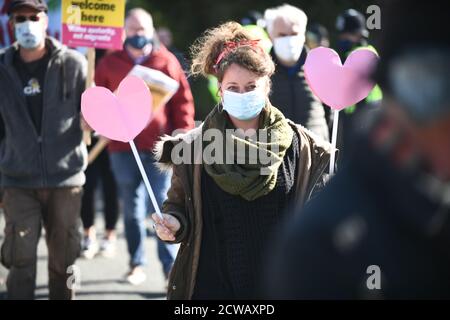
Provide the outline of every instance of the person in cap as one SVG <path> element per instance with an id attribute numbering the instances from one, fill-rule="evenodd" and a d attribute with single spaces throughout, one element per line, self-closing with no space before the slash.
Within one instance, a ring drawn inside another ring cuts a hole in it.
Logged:
<path id="1" fill-rule="evenodd" d="M 4 194 L 3 202 L 6 222 L 5 237 L 1 250 L 1 262 L 9 271 L 7 282 L 8 299 L 33 299 L 35 290 L 37 250 L 43 224 L 48 248 L 49 299 L 71 299 L 74 295 L 73 287 L 68 280 L 72 275 L 67 269 L 73 265 L 80 252 L 79 219 L 82 191 L 85 180 L 84 170 L 87 164 L 87 151 L 82 139 L 82 132 L 80 124 L 80 107 L 81 95 L 85 88 L 87 65 L 85 58 L 80 54 L 63 46 L 56 40 L 45 35 L 48 23 L 46 2 L 41 0 L 12 0 L 8 10 L 10 20 L 17 42 L 0 53 L 0 169 Z"/>
<path id="2" fill-rule="evenodd" d="M 314 23 L 308 25 L 306 33 L 306 39 L 305 43 L 307 48 L 312 49 L 319 47 L 329 47 L 330 45 L 329 39 L 329 35 L 328 31 L 325 26 L 318 23 Z M 332 111 L 329 107 L 324 104 L 322 104 L 324 108 L 325 116 L 329 129 L 329 134 L 331 137 L 332 129 Z"/>
<path id="3" fill-rule="evenodd" d="M 366 27 L 366 19 L 362 13 L 354 9 L 347 9 L 337 17 L 336 22 L 336 29 L 338 33 L 337 49 L 339 54 L 342 56 L 346 55 L 356 47 L 365 46 L 368 44 L 369 33 Z"/>
<path id="4" fill-rule="evenodd" d="M 246 15 L 242 17 L 240 22 L 242 26 L 253 25 L 264 27 L 264 22 L 265 24 L 264 17 L 261 13 L 261 12 L 254 10 L 250 10 Z"/>
<path id="5" fill-rule="evenodd" d="M 352 142 L 352 136 L 358 131 L 366 129 L 371 117 L 369 111 L 375 112 L 379 106 L 382 98 L 382 92 L 379 86 L 376 84 L 367 97 L 355 105 L 347 106 L 340 114 L 337 145 L 340 151 L 340 158 L 338 161 L 338 168 L 343 160 L 354 146 Z M 360 49 L 368 49 L 378 54 L 376 49 L 369 41 L 369 32 L 366 26 L 366 18 L 362 13 L 354 9 L 347 9 L 336 18 L 336 29 L 338 33 L 338 40 L 336 46 L 336 50 L 340 57 L 343 63 L 353 51 Z M 335 115 L 332 113 L 330 119 Z"/>
<path id="6" fill-rule="evenodd" d="M 395 0 L 383 7 L 384 17 L 380 51 L 381 61 L 374 76 L 385 92 L 382 111 L 368 131 L 357 138 L 356 146 L 348 162 L 321 194 L 317 196 L 296 220 L 280 231 L 279 243 L 270 256 L 269 279 L 265 293 L 272 298 L 301 299 L 366 299 L 373 298 L 396 299 L 450 299 L 450 254 L 448 248 L 450 237 L 450 60 L 450 42 L 446 32 L 447 14 L 444 10 L 438 11 L 427 3 L 413 3 L 403 0 Z M 413 25 L 415 32 L 410 32 Z"/>

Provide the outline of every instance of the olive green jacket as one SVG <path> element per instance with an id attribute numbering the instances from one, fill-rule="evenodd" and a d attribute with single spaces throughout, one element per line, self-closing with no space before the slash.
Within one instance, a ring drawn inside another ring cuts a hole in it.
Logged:
<path id="1" fill-rule="evenodd" d="M 191 299 L 194 290 L 199 260 L 202 235 L 202 215 L 201 176 L 202 168 L 201 159 L 202 151 L 201 147 L 202 125 L 184 134 L 173 137 L 166 136 L 156 145 L 155 154 L 161 168 L 165 170 L 172 170 L 172 180 L 167 199 L 162 208 L 163 212 L 174 216 L 180 221 L 181 227 L 177 233 L 174 243 L 181 243 L 180 249 L 169 278 L 168 299 Z M 299 139 L 299 158 L 296 191 L 296 199 L 300 206 L 309 198 L 316 184 L 322 177 L 329 162 L 331 150 L 331 144 L 319 138 L 303 127 L 290 122 Z M 175 146 L 186 147 L 192 151 L 191 164 L 180 163 L 180 158 L 171 158 L 172 151 Z"/>

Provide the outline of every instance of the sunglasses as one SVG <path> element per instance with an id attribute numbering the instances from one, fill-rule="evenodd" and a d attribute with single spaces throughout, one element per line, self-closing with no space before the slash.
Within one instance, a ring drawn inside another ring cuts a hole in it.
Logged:
<path id="1" fill-rule="evenodd" d="M 40 20 L 40 17 L 37 15 L 33 15 L 29 16 L 17 15 L 19 16 L 14 16 L 14 18 L 13 18 L 16 23 L 22 23 L 28 20 L 31 21 L 36 22 Z"/>

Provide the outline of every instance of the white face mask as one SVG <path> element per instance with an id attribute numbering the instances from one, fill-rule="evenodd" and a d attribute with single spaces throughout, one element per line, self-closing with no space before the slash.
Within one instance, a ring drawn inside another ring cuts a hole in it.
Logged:
<path id="1" fill-rule="evenodd" d="M 15 24 L 15 35 L 17 40 L 22 47 L 28 49 L 33 49 L 39 46 L 43 40 L 44 36 L 40 22 L 36 21 L 27 21 Z"/>
<path id="2" fill-rule="evenodd" d="M 302 35 L 291 36 L 279 37 L 274 39 L 274 50 L 276 55 L 282 62 L 293 63 L 298 61 L 301 55 L 305 41 L 305 37 Z"/>
<path id="3" fill-rule="evenodd" d="M 248 120 L 256 118 L 259 115 L 266 104 L 266 96 L 263 90 L 259 89 L 254 90 L 249 92 L 243 93 L 238 93 L 226 90 L 223 92 L 223 96 L 222 101 L 223 109 L 229 113 L 232 116 L 240 120 Z"/>

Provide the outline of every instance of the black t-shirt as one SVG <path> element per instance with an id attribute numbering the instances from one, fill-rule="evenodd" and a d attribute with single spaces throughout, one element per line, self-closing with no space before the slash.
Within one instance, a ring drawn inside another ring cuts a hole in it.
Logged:
<path id="1" fill-rule="evenodd" d="M 39 134 L 41 131 L 41 127 L 43 107 L 43 97 L 45 78 L 49 60 L 50 54 L 48 51 L 41 59 L 28 63 L 24 62 L 21 58 L 19 53 L 17 52 L 14 58 L 14 66 L 18 73 L 22 83 L 23 93 L 25 95 L 28 108 L 32 120 Z"/>

